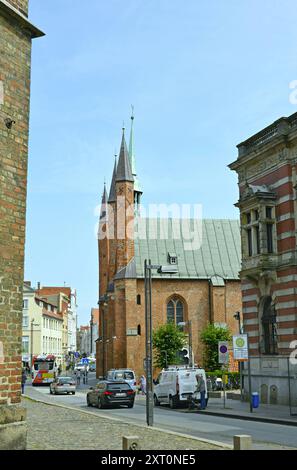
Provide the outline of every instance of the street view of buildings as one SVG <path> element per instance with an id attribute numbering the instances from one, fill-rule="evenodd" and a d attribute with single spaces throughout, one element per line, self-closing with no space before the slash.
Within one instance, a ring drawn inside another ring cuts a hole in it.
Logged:
<path id="1" fill-rule="evenodd" d="M 122 449 L 122 436 L 134 436 L 141 449 L 174 450 L 229 450 L 235 448 L 260 450 L 297 449 L 297 231 L 297 113 L 271 121 L 237 145 L 238 155 L 230 155 L 228 172 L 235 172 L 238 182 L 238 199 L 229 202 L 238 209 L 238 218 L 226 218 L 218 207 L 219 218 L 204 217 L 199 211 L 183 212 L 184 200 L 175 181 L 175 210 L 152 215 L 143 204 L 149 184 L 155 186 L 137 169 L 142 167 L 142 149 L 140 134 L 145 132 L 132 108 L 129 125 L 119 126 L 116 159 L 110 165 L 111 179 L 102 184 L 103 176 L 98 174 L 100 207 L 94 243 L 97 253 L 93 263 L 97 290 L 86 311 L 80 310 L 80 299 L 83 293 L 76 285 L 61 284 L 59 271 L 66 261 L 56 260 L 57 281 L 52 285 L 43 285 L 42 279 L 46 277 L 46 267 L 40 262 L 38 283 L 25 278 L 25 258 L 30 265 L 32 253 L 25 248 L 28 183 L 30 85 L 32 40 L 38 41 L 45 35 L 28 17 L 29 0 L 0 0 L 0 384 L 0 450 L 36 449 L 43 450 L 60 449 L 75 450 L 79 438 L 81 449 Z M 57 422 L 61 433 L 59 439 L 44 420 L 53 427 Z M 84 266 L 77 265 L 79 276 L 86 277 Z M 216 191 L 208 174 L 210 193 Z M 79 221 L 74 231 L 84 230 Z M 185 377 L 189 379 L 188 388 L 183 388 Z M 218 206 L 225 194 L 218 194 Z M 112 407 L 112 395 L 117 405 L 125 406 Z M 161 163 L 153 171 L 161 173 Z M 243 351 L 239 359 L 237 347 Z M 283 432 L 275 432 L 281 424 Z M 147 269 L 152 275 L 147 281 Z"/>

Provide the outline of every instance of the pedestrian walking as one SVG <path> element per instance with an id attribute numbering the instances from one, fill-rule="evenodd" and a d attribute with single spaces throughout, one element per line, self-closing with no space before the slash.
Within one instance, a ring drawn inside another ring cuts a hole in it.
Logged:
<path id="1" fill-rule="evenodd" d="M 62 370 L 61 365 L 61 363 L 58 367 L 58 375 L 61 375 Z"/>
<path id="2" fill-rule="evenodd" d="M 26 384 L 27 376 L 25 368 L 24 370 L 23 368 L 22 373 L 21 384 L 22 394 L 24 394 L 25 382 Z"/>
<path id="3" fill-rule="evenodd" d="M 197 374 L 196 377 L 197 382 L 197 386 L 196 390 L 199 392 L 200 392 L 200 410 L 205 410 L 206 406 L 206 402 L 205 397 L 206 389 L 204 380 L 202 374 Z"/>
<path id="4" fill-rule="evenodd" d="M 81 371 L 79 370 L 77 370 L 76 375 L 77 381 L 77 385 L 80 385 L 81 373 Z"/>
<path id="5" fill-rule="evenodd" d="M 143 374 L 140 378 L 140 386 L 142 394 L 143 395 L 147 394 L 146 393 L 146 379 L 144 375 Z"/>

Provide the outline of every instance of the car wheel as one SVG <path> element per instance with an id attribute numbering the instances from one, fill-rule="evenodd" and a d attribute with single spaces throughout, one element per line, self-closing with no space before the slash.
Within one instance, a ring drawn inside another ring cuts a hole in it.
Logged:
<path id="1" fill-rule="evenodd" d="M 72 392 L 72 395 L 75 395 L 75 392 Z"/>
<path id="2" fill-rule="evenodd" d="M 160 406 L 160 401 L 158 400 L 156 395 L 154 393 L 154 406 Z"/>
<path id="3" fill-rule="evenodd" d="M 103 406 L 100 398 L 98 398 L 98 400 L 97 405 L 98 409 L 103 409 Z"/>
<path id="4" fill-rule="evenodd" d="M 175 398 L 171 396 L 169 398 L 169 405 L 171 409 L 175 409 L 177 407 L 177 403 Z"/>
<path id="5" fill-rule="evenodd" d="M 87 406 L 90 406 L 88 407 L 92 406 L 90 402 L 88 395 L 87 398 Z"/>
<path id="6" fill-rule="evenodd" d="M 128 408 L 133 408 L 134 407 L 134 403 L 129 404 L 128 405 L 127 404 Z"/>

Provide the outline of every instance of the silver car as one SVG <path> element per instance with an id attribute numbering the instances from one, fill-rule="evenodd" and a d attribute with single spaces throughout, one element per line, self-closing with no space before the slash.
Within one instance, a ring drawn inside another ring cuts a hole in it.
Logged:
<path id="1" fill-rule="evenodd" d="M 62 393 L 75 395 L 76 389 L 75 381 L 70 377 L 57 377 L 50 385 L 50 394 L 62 394 Z"/>
<path id="2" fill-rule="evenodd" d="M 132 389 L 132 390 L 136 391 L 137 385 L 135 372 L 133 370 L 129 369 L 112 369 L 108 371 L 107 376 L 107 380 L 110 381 L 124 381 L 129 384 Z"/>

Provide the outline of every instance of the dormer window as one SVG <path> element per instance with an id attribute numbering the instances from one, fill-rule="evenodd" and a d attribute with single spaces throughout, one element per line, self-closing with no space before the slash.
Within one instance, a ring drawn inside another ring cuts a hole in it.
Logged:
<path id="1" fill-rule="evenodd" d="M 177 265 L 177 255 L 174 253 L 168 253 L 168 260 L 171 265 Z"/>

